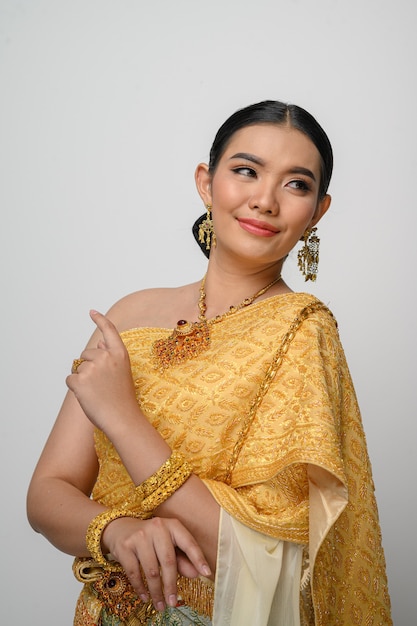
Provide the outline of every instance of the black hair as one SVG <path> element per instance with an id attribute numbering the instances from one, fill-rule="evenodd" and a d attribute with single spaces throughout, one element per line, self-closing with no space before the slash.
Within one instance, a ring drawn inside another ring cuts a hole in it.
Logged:
<path id="1" fill-rule="evenodd" d="M 333 151 L 327 134 L 311 114 L 303 108 L 293 104 L 288 104 L 278 101 L 266 100 L 238 110 L 227 119 L 218 130 L 210 151 L 209 164 L 209 172 L 214 175 L 216 168 L 232 137 L 237 131 L 248 126 L 259 124 L 266 124 L 287 125 L 298 130 L 307 136 L 317 148 L 321 159 L 321 175 L 319 189 L 319 198 L 323 198 L 327 192 L 333 169 Z M 209 250 L 205 250 L 205 245 L 200 243 L 198 239 L 199 224 L 204 220 L 205 215 L 199 218 L 193 225 L 193 234 L 205 255 L 209 257 Z"/>

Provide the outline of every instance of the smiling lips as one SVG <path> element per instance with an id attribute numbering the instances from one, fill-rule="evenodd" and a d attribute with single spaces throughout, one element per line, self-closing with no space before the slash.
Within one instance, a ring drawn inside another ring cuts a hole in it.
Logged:
<path id="1" fill-rule="evenodd" d="M 267 237 L 271 237 L 277 234 L 279 230 L 270 224 L 266 222 L 260 221 L 255 219 L 245 218 L 238 218 L 237 220 L 240 226 L 245 230 L 250 233 L 260 236 Z"/>

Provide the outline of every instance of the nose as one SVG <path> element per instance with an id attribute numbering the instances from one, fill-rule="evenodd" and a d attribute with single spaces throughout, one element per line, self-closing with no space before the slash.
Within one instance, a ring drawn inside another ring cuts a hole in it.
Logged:
<path id="1" fill-rule="evenodd" d="M 275 186 L 266 181 L 264 182 L 259 182 L 256 189 L 252 189 L 252 193 L 248 203 L 250 209 L 259 211 L 260 213 L 274 215 L 278 214 L 279 210 L 279 203 Z"/>

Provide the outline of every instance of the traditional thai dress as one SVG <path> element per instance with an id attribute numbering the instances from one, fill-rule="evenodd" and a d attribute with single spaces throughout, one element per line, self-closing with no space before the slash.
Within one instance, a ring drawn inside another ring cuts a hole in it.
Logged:
<path id="1" fill-rule="evenodd" d="M 75 570 L 86 581 L 77 606 L 75 625 L 165 624 L 230 626 L 375 626 L 392 624 L 383 550 L 371 471 L 358 405 L 334 318 L 328 309 L 312 295 L 293 293 L 266 298 L 217 322 L 210 319 L 210 346 L 200 354 L 161 370 L 151 350 L 155 341 L 172 332 L 162 328 L 138 328 L 120 333 L 129 353 L 139 407 L 173 450 L 181 452 L 221 506 L 221 519 L 215 584 L 205 579 L 179 579 L 179 606 L 160 615 L 123 588 L 123 581 L 97 579 L 93 564 L 87 559 L 76 560 Z M 100 472 L 91 496 L 108 507 L 121 507 L 133 497 L 135 487 L 111 442 L 97 429 L 95 437 Z"/>

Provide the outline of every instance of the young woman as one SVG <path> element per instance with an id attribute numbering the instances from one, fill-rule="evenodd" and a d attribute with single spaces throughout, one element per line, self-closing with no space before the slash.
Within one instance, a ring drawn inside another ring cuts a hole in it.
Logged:
<path id="1" fill-rule="evenodd" d="M 358 407 L 332 313 L 309 293 L 293 293 L 281 277 L 283 261 L 300 240 L 299 265 L 307 279 L 315 279 L 318 257 L 316 225 L 331 205 L 328 190 L 333 162 L 329 139 L 314 118 L 303 108 L 267 100 L 236 112 L 219 128 L 207 164 L 197 165 L 196 184 L 207 211 L 192 229 L 209 260 L 203 281 L 177 288 L 140 291 L 117 302 L 106 315 L 90 312 L 97 329 L 66 380 L 69 390 L 33 476 L 28 495 L 28 516 L 33 527 L 61 550 L 75 556 L 74 573 L 84 584 L 76 610 L 75 625 L 199 624 L 265 626 L 391 624 L 385 567 L 369 462 Z"/>

